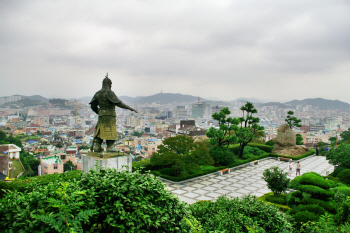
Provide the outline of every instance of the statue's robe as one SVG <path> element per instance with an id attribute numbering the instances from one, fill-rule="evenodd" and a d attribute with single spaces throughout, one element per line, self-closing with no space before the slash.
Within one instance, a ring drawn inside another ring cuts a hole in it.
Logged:
<path id="1" fill-rule="evenodd" d="M 103 140 L 117 140 L 116 118 L 115 105 L 122 103 L 115 94 L 114 92 L 109 89 L 104 89 L 104 88 L 97 92 L 96 92 L 90 103 L 93 111 L 98 114 L 98 120 L 94 136 Z"/>

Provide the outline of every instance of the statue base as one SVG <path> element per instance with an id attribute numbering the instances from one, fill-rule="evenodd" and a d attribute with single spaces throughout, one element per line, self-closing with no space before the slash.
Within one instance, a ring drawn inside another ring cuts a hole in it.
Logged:
<path id="1" fill-rule="evenodd" d="M 120 171 L 124 170 L 131 172 L 132 170 L 132 156 L 133 155 L 122 152 L 88 152 L 87 156 L 86 154 L 81 156 L 82 168 L 82 172 L 87 172 L 92 169 L 96 169 L 95 168 L 96 165 L 104 168 L 115 168 Z"/>

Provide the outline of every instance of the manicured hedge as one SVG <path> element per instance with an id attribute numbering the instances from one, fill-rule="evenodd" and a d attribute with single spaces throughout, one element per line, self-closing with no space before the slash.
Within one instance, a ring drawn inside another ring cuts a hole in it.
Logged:
<path id="1" fill-rule="evenodd" d="M 340 166 L 338 166 L 334 171 L 334 172 L 329 175 L 332 175 L 333 177 L 337 177 L 340 172 L 345 169 L 347 168 Z"/>
<path id="2" fill-rule="evenodd" d="M 248 146 L 253 147 L 257 147 L 259 149 L 264 151 L 268 153 L 271 153 L 273 149 L 273 146 L 264 145 L 262 144 L 252 143 L 248 143 L 247 147 Z M 238 144 L 233 144 L 235 145 L 230 145 L 229 147 L 232 152 L 236 155 L 238 155 L 240 151 L 240 145 Z"/>
<path id="3" fill-rule="evenodd" d="M 310 205 L 311 204 L 317 205 L 322 207 L 327 211 L 333 214 L 336 214 L 338 206 L 335 201 L 324 201 L 319 199 L 311 198 L 305 198 L 302 200 L 302 204 Z"/>
<path id="4" fill-rule="evenodd" d="M 342 193 L 346 196 L 350 196 L 350 187 L 342 186 L 338 187 L 336 187 L 336 190 L 338 190 L 338 192 Z"/>
<path id="5" fill-rule="evenodd" d="M 299 185 L 298 188 L 299 191 L 304 192 L 305 192 L 312 195 L 313 198 L 319 199 L 326 200 L 329 198 L 334 197 L 335 194 L 334 191 L 328 190 L 326 190 L 322 188 L 312 185 Z"/>
<path id="6" fill-rule="evenodd" d="M 291 208 L 289 206 L 275 203 L 273 202 L 268 201 L 269 197 L 274 197 L 274 196 L 273 192 L 269 192 L 271 193 L 267 193 L 262 196 L 257 198 L 259 200 L 269 204 L 272 205 L 276 206 L 280 211 L 285 212 L 289 211 Z M 283 194 L 284 198 L 286 197 Z"/>
<path id="7" fill-rule="evenodd" d="M 145 159 L 143 160 L 142 160 L 135 162 L 132 163 L 132 170 L 135 171 L 139 169 L 143 171 L 147 170 L 151 170 L 150 159 Z"/>
<path id="8" fill-rule="evenodd" d="M 298 212 L 297 213 L 293 215 L 294 219 L 297 224 L 296 226 L 298 229 L 301 225 L 301 223 L 304 223 L 309 221 L 316 222 L 319 220 L 319 216 L 314 214 L 313 212 L 310 212 L 306 210 Z"/>
<path id="9" fill-rule="evenodd" d="M 309 174 L 307 173 L 302 175 L 300 180 L 300 184 L 308 185 L 312 185 L 320 187 L 324 189 L 328 189 L 330 188 L 330 184 L 322 177 L 317 176 L 313 174 Z"/>
<path id="10" fill-rule="evenodd" d="M 299 211 L 308 211 L 318 215 L 324 215 L 326 211 L 325 210 L 323 207 L 316 205 L 299 205 L 298 208 Z"/>

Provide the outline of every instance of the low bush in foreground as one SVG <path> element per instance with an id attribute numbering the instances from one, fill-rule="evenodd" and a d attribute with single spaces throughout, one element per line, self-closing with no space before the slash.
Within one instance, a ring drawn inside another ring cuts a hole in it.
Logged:
<path id="1" fill-rule="evenodd" d="M 176 232 L 181 231 L 181 219 L 187 215 L 186 205 L 178 200 L 175 196 L 166 190 L 164 184 L 153 176 L 146 174 L 123 172 L 118 172 L 114 169 L 99 169 L 86 172 L 78 179 L 72 180 L 68 183 L 54 180 L 45 185 L 35 182 L 32 190 L 21 192 L 6 191 L 5 197 L 0 200 L 0 228 L 8 232 L 65 232 L 69 230 L 77 232 Z"/>
<path id="2" fill-rule="evenodd" d="M 252 196 L 245 196 L 241 199 L 237 198 L 231 199 L 224 196 L 218 198 L 216 202 L 201 202 L 192 204 L 190 207 L 192 214 L 200 223 L 205 231 L 209 232 L 213 231 L 218 232 L 248 232 L 248 227 L 255 230 L 255 232 L 281 232 L 284 230 L 291 230 L 291 224 L 288 222 L 285 214 L 281 212 L 274 206 L 257 200 L 257 198 Z"/>

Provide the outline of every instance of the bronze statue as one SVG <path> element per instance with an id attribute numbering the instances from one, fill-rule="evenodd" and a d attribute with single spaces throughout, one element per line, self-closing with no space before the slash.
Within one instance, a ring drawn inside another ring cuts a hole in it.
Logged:
<path id="1" fill-rule="evenodd" d="M 116 152 L 114 145 L 115 140 L 117 140 L 116 121 L 116 117 L 115 106 L 133 111 L 137 113 L 137 111 L 130 107 L 126 105 L 120 100 L 118 98 L 112 90 L 111 91 L 112 81 L 108 77 L 108 72 L 102 83 L 102 89 L 96 93 L 89 104 L 91 104 L 91 108 L 98 116 L 98 120 L 91 148 L 91 151 L 98 152 L 102 152 L 103 150 L 101 146 L 103 140 L 106 140 L 107 146 L 107 152 Z"/>

